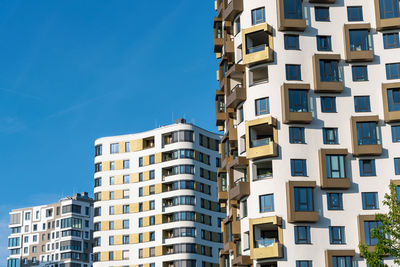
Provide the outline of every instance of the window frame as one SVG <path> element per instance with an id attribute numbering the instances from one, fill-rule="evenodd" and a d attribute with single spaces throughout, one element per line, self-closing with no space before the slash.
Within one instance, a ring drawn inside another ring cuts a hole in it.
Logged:
<path id="1" fill-rule="evenodd" d="M 251 10 L 251 13 L 252 25 L 255 25 L 260 24 L 265 22 L 265 7 L 261 7 Z M 261 13 L 257 14 L 257 11 L 261 11 Z M 261 15 L 260 19 L 259 17 L 258 19 L 258 15 Z"/>
<path id="2" fill-rule="evenodd" d="M 315 17 L 315 21 L 324 22 L 329 22 L 330 20 L 330 14 L 329 7 L 323 6 L 315 6 L 314 9 Z"/>
<path id="3" fill-rule="evenodd" d="M 370 97 L 371 96 L 367 95 L 365 96 L 354 96 L 354 106 L 355 112 L 371 112 Z"/>
<path id="4" fill-rule="evenodd" d="M 295 244 L 311 244 L 311 237 L 310 230 L 310 226 L 298 225 L 296 226 L 294 226 Z M 301 229 L 304 231 L 304 238 L 300 238 L 303 234 L 303 233 L 300 232 L 300 228 Z"/>
<path id="5" fill-rule="evenodd" d="M 294 144 L 305 144 L 305 128 L 303 127 L 289 127 L 289 143 Z M 294 132 L 299 131 L 296 133 Z M 299 138 L 296 137 L 298 136 Z M 400 143 L 400 140 L 399 141 Z"/>
<path id="6" fill-rule="evenodd" d="M 347 6 L 347 17 L 349 22 L 359 21 L 363 21 L 363 13 L 362 6 Z M 354 15 L 351 13 L 352 9 L 356 9 L 357 13 L 358 16 L 356 17 L 351 16 Z"/>
<path id="7" fill-rule="evenodd" d="M 343 210 L 343 193 L 337 192 L 328 192 L 327 195 L 327 209 L 330 210 Z M 337 204 L 335 203 L 336 201 L 335 199 L 336 198 L 337 200 Z M 337 196 L 336 197 L 334 198 L 333 196 Z"/>
<path id="8" fill-rule="evenodd" d="M 378 210 L 379 208 L 379 203 L 378 192 L 363 192 L 361 193 L 362 201 L 362 209 L 365 210 Z M 373 203 L 369 203 L 369 199 L 368 196 L 372 196 Z"/>
<path id="9" fill-rule="evenodd" d="M 290 159 L 291 165 L 291 176 L 297 177 L 300 176 L 307 176 L 307 168 L 306 159 Z M 297 167 L 300 167 L 300 170 L 297 170 Z M 299 163 L 301 165 L 296 165 Z"/>
<path id="10" fill-rule="evenodd" d="M 360 159 L 359 162 L 359 168 L 360 176 L 363 177 L 376 176 L 376 172 L 375 159 Z M 365 168 L 369 165 L 370 166 L 370 170 L 369 170 Z M 370 162 L 369 163 L 369 164 L 366 163 Z"/>
<path id="11" fill-rule="evenodd" d="M 326 113 L 335 113 L 337 112 L 336 107 L 336 97 L 334 96 L 322 96 L 320 97 L 321 103 L 321 112 Z M 330 99 L 330 108 L 331 108 L 330 110 L 326 104 L 327 102 L 323 100 L 328 100 L 326 99 Z"/>
<path id="12" fill-rule="evenodd" d="M 284 49 L 287 50 L 300 50 L 299 45 L 299 35 L 293 34 L 285 34 L 284 37 Z M 294 46 L 290 45 L 293 41 Z M 292 41 L 292 42 L 290 41 L 291 39 Z"/>
<path id="13" fill-rule="evenodd" d="M 330 127 L 323 127 L 323 143 L 325 144 L 332 145 L 339 144 L 338 139 L 338 128 Z M 328 133 L 329 131 L 333 131 L 334 138 L 333 140 L 329 138 L 328 137 Z"/>
<path id="14" fill-rule="evenodd" d="M 259 196 L 259 212 L 261 213 L 270 212 L 274 211 L 274 194 L 265 194 Z M 269 204 L 269 205 L 266 204 L 270 203 Z"/>

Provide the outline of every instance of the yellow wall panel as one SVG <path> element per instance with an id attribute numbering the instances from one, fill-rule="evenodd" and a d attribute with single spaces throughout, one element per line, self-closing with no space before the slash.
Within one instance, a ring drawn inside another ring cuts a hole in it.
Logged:
<path id="1" fill-rule="evenodd" d="M 123 190 L 117 190 L 115 191 L 114 192 L 114 199 L 118 200 L 119 199 L 123 199 Z"/>
<path id="2" fill-rule="evenodd" d="M 114 229 L 117 230 L 122 230 L 123 228 L 123 220 L 116 220 L 114 223 Z"/>
<path id="3" fill-rule="evenodd" d="M 108 261 L 109 259 L 109 253 L 107 252 L 101 252 L 100 257 L 100 261 Z"/>
<path id="4" fill-rule="evenodd" d="M 101 200 L 110 200 L 110 192 L 108 191 L 105 191 L 101 192 Z"/>
<path id="5" fill-rule="evenodd" d="M 161 163 L 162 161 L 162 153 L 156 153 L 155 156 L 155 161 L 156 165 L 157 163 Z"/>
<path id="6" fill-rule="evenodd" d="M 143 256 L 144 258 L 148 258 L 150 255 L 150 248 L 143 248 Z"/>
<path id="7" fill-rule="evenodd" d="M 156 247 L 155 248 L 155 256 L 162 256 L 163 254 L 163 247 L 162 246 L 158 246 Z"/>
<path id="8" fill-rule="evenodd" d="M 115 235 L 114 238 L 114 244 L 117 245 L 122 245 L 122 235 Z"/>
<path id="9" fill-rule="evenodd" d="M 145 232 L 144 234 L 143 232 L 143 242 L 149 242 L 150 240 L 150 233 L 149 232 Z"/>
<path id="10" fill-rule="evenodd" d="M 155 216 L 155 224 L 162 224 L 162 214 L 158 214 L 156 215 Z"/>
<path id="11" fill-rule="evenodd" d="M 105 231 L 109 230 L 109 222 L 107 221 L 102 221 L 101 224 L 101 231 Z"/>
<path id="12" fill-rule="evenodd" d="M 102 171 L 109 171 L 110 169 L 110 165 L 109 161 L 105 161 L 103 162 L 102 163 Z"/>
<path id="13" fill-rule="evenodd" d="M 135 174 L 131 174 L 130 177 L 130 181 L 131 183 L 135 183 L 139 182 L 139 173 L 133 173 Z"/>
<path id="14" fill-rule="evenodd" d="M 143 186 L 143 196 L 147 196 L 150 195 L 150 187 L 149 186 L 145 186 L 144 188 Z"/>
<path id="15" fill-rule="evenodd" d="M 123 212 L 122 213 L 123 209 L 123 206 L 121 205 L 115 205 L 114 208 L 114 213 L 117 214 L 122 214 Z"/>
<path id="16" fill-rule="evenodd" d="M 147 211 L 150 210 L 150 202 L 148 201 L 144 202 L 143 203 L 143 211 Z"/>
<path id="17" fill-rule="evenodd" d="M 143 166 L 148 166 L 150 163 L 150 156 L 144 156 L 143 159 Z"/>
<path id="18" fill-rule="evenodd" d="M 149 226 L 150 225 L 150 221 L 149 217 L 143 217 L 143 226 Z"/>
<path id="19" fill-rule="evenodd" d="M 125 149 L 125 142 L 119 142 L 119 153 L 125 153 L 126 152 Z"/>
<path id="20" fill-rule="evenodd" d="M 135 140 L 131 142 L 130 143 L 130 149 L 132 152 L 137 151 L 143 150 L 143 140 L 141 139 L 137 139 L 139 140 Z"/>
<path id="21" fill-rule="evenodd" d="M 123 184 L 123 176 L 121 175 L 117 175 L 115 176 L 114 177 L 114 183 L 117 185 Z"/>
<path id="22" fill-rule="evenodd" d="M 143 173 L 143 181 L 147 181 L 150 180 L 150 173 L 151 172 L 147 171 Z"/>
<path id="23" fill-rule="evenodd" d="M 122 251 L 115 251 L 114 254 L 114 260 L 118 260 L 116 261 L 121 260 L 123 259 L 122 256 Z"/>
<path id="24" fill-rule="evenodd" d="M 162 192 L 162 184 L 156 184 L 155 187 L 155 194 L 163 193 Z"/>
<path id="25" fill-rule="evenodd" d="M 131 204 L 130 205 L 130 212 L 135 213 L 139 212 L 139 204 L 137 203 L 133 203 Z"/>
<path id="26" fill-rule="evenodd" d="M 118 170 L 122 170 L 123 168 L 123 160 L 116 160 L 115 163 L 115 169 Z"/>
<path id="27" fill-rule="evenodd" d="M 138 234 L 132 234 L 128 235 L 130 236 L 130 242 L 131 244 L 135 244 L 139 242 L 139 239 Z"/>

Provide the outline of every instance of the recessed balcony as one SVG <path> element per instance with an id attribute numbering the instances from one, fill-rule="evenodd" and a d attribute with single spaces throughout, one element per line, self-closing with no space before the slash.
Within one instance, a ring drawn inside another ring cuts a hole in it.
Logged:
<path id="1" fill-rule="evenodd" d="M 278 156 L 278 145 L 276 141 L 277 139 L 276 119 L 272 117 L 266 117 L 251 121 L 246 121 L 246 136 L 249 138 L 246 138 L 246 158 L 251 159 L 266 157 L 274 157 Z"/>
<path id="2" fill-rule="evenodd" d="M 353 151 L 353 155 L 358 156 L 378 156 L 382 154 L 381 136 L 380 131 L 378 126 L 379 118 L 378 116 L 352 116 L 351 119 L 352 139 Z"/>
<path id="3" fill-rule="evenodd" d="M 225 96 L 223 91 L 217 90 L 216 89 L 215 106 L 216 122 L 216 126 L 223 126 L 225 122 Z"/>
<path id="4" fill-rule="evenodd" d="M 283 123 L 287 124 L 294 123 L 311 123 L 313 118 L 312 114 L 309 110 L 308 96 L 308 92 L 310 88 L 310 84 L 282 84 L 281 89 L 282 99 Z"/>
<path id="5" fill-rule="evenodd" d="M 282 218 L 275 216 L 266 217 L 255 219 L 250 219 L 250 223 L 249 227 L 250 231 L 250 255 L 251 259 L 255 260 L 275 258 L 283 258 L 283 243 Z"/>
<path id="6" fill-rule="evenodd" d="M 262 24 L 246 29 L 242 29 L 243 54 L 242 61 L 243 59 L 243 64 L 251 64 L 259 62 L 274 62 L 273 47 L 272 26 L 266 24 Z"/>
<path id="7" fill-rule="evenodd" d="M 218 174 L 218 198 L 219 202 L 226 202 L 228 199 L 228 193 L 227 175 L 226 171 L 219 169 Z"/>
<path id="8" fill-rule="evenodd" d="M 243 11 L 243 0 L 224 0 L 224 5 L 223 16 L 224 20 L 232 21 L 237 15 Z"/>
<path id="9" fill-rule="evenodd" d="M 344 36 L 346 56 L 346 62 L 368 62 L 373 61 L 374 57 L 372 46 L 372 37 L 370 33 L 371 26 L 368 22 L 363 24 L 344 24 Z"/>

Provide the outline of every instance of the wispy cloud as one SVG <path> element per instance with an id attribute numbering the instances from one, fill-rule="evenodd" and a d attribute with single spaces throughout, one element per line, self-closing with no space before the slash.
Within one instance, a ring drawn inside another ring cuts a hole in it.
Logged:
<path id="1" fill-rule="evenodd" d="M 37 96 L 33 95 L 22 92 L 19 91 L 6 88 L 0 88 L 0 91 L 15 95 L 19 96 L 20 97 L 32 99 L 37 100 L 42 100 Z"/>
<path id="2" fill-rule="evenodd" d="M 103 95 L 98 96 L 91 98 L 88 99 L 79 103 L 72 105 L 56 112 L 52 114 L 51 114 L 45 118 L 46 120 L 49 119 L 57 118 L 68 114 L 79 110 L 93 103 L 110 95 L 111 95 L 111 92 Z"/>
<path id="3" fill-rule="evenodd" d="M 0 118 L 0 133 L 5 134 L 10 134 L 22 131 L 27 129 L 27 127 L 26 123 L 19 119 L 15 117 L 2 117 L 4 118 Z"/>

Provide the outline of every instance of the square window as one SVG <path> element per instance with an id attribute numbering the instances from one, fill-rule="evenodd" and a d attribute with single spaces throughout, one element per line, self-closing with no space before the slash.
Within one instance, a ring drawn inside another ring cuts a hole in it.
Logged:
<path id="1" fill-rule="evenodd" d="M 261 8 L 259 8 L 252 10 L 252 25 L 260 24 L 265 22 L 265 8 L 263 7 Z"/>
<path id="2" fill-rule="evenodd" d="M 370 97 L 368 96 L 355 96 L 354 99 L 355 112 L 369 112 L 371 111 L 370 106 Z"/>
<path id="3" fill-rule="evenodd" d="M 345 244 L 345 228 L 342 226 L 332 226 L 328 228 L 330 229 L 329 230 L 330 244 Z"/>
<path id="4" fill-rule="evenodd" d="M 344 156 L 342 155 L 326 155 L 327 179 L 328 178 L 333 178 L 331 179 L 342 178 L 346 178 Z"/>
<path id="5" fill-rule="evenodd" d="M 119 153 L 119 144 L 117 143 L 112 143 L 114 144 L 110 144 L 110 152 L 111 154 L 118 153 Z"/>
<path id="6" fill-rule="evenodd" d="M 294 187 L 294 193 L 295 207 L 295 211 L 314 211 L 313 202 L 313 188 L 307 187 Z"/>
<path id="7" fill-rule="evenodd" d="M 400 142 L 400 125 L 395 125 L 397 126 L 393 126 L 391 127 L 392 133 L 392 142 Z"/>
<path id="8" fill-rule="evenodd" d="M 307 176 L 306 161 L 305 159 L 291 159 L 291 175 L 294 176 Z"/>
<path id="9" fill-rule="evenodd" d="M 317 36 L 317 50 L 320 51 L 332 51 L 331 42 L 331 36 Z"/>
<path id="10" fill-rule="evenodd" d="M 379 140 L 379 133 L 377 133 L 377 123 L 375 122 L 358 122 L 356 123 L 357 133 L 357 139 L 358 145 L 367 145 L 378 144 Z"/>
<path id="11" fill-rule="evenodd" d="M 352 75 L 353 81 L 368 81 L 368 79 L 367 66 L 352 66 Z"/>
<path id="12" fill-rule="evenodd" d="M 305 131 L 304 127 L 289 127 L 289 142 L 293 144 L 304 144 L 305 142 Z M 399 129 L 399 133 L 400 135 L 400 131 Z"/>
<path id="13" fill-rule="evenodd" d="M 363 17 L 362 6 L 348 6 L 347 9 L 348 21 L 362 21 L 363 19 Z"/>
<path id="14" fill-rule="evenodd" d="M 255 100 L 256 116 L 261 115 L 268 114 L 269 112 L 269 98 L 267 97 L 268 98 L 263 98 Z"/>
<path id="15" fill-rule="evenodd" d="M 400 175 L 400 158 L 394 158 L 395 171 L 395 175 Z"/>
<path id="16" fill-rule="evenodd" d="M 391 64 L 386 64 L 386 75 L 388 80 L 391 79 L 400 79 L 400 63 L 389 63 Z"/>
<path id="17" fill-rule="evenodd" d="M 288 90 L 289 100 L 289 112 L 307 112 L 309 111 L 308 106 L 308 90 L 298 90 L 290 89 Z"/>
<path id="18" fill-rule="evenodd" d="M 339 74 L 338 61 L 336 60 L 331 60 L 321 59 L 319 60 L 320 74 L 320 81 L 323 82 L 339 82 Z"/>
<path id="19" fill-rule="evenodd" d="M 327 193 L 328 210 L 343 210 L 343 202 L 342 198 L 343 194 L 341 193 Z"/>
<path id="20" fill-rule="evenodd" d="M 291 64 L 286 64 L 286 79 L 289 80 L 301 80 L 301 65 Z"/>
<path id="21" fill-rule="evenodd" d="M 336 97 L 321 97 L 321 112 L 330 113 L 335 113 L 336 111 Z"/>
<path id="22" fill-rule="evenodd" d="M 296 226 L 294 227 L 295 237 L 295 244 L 311 244 L 310 233 L 310 227 L 308 226 Z"/>
<path id="23" fill-rule="evenodd" d="M 378 200 L 378 193 L 376 192 L 362 192 L 362 204 L 363 210 L 372 210 L 379 209 Z"/>
<path id="24" fill-rule="evenodd" d="M 399 48 L 400 46 L 399 37 L 399 33 L 395 32 L 397 33 L 384 33 L 383 36 L 384 45 L 384 49 L 388 49 Z"/>
<path id="25" fill-rule="evenodd" d="M 338 144 L 338 128 L 323 128 L 323 140 L 324 144 Z"/>
<path id="26" fill-rule="evenodd" d="M 312 267 L 312 261 L 310 260 L 297 260 L 296 263 L 296 267 Z"/>
<path id="27" fill-rule="evenodd" d="M 318 21 L 329 21 L 329 7 L 315 7 L 315 20 Z"/>
<path id="28" fill-rule="evenodd" d="M 376 176 L 375 164 L 375 160 L 373 159 L 365 159 L 363 160 L 359 160 L 360 177 L 361 176 Z"/>
<path id="29" fill-rule="evenodd" d="M 287 50 L 299 50 L 299 35 L 284 34 L 284 48 Z"/>
<path id="30" fill-rule="evenodd" d="M 259 197 L 260 205 L 260 213 L 265 212 L 274 211 L 274 201 L 273 194 L 266 194 L 268 195 L 263 195 Z"/>

